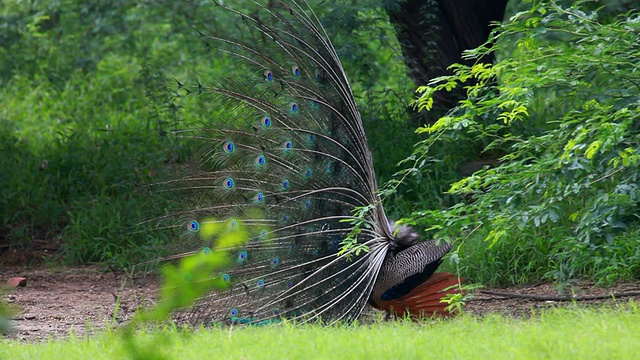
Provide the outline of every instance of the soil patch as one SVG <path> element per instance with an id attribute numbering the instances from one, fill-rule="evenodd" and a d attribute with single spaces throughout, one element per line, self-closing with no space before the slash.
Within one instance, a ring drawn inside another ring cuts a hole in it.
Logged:
<path id="1" fill-rule="evenodd" d="M 17 308 L 17 314 L 13 316 L 12 326 L 14 331 L 7 336 L 29 341 L 42 340 L 67 336 L 72 332 L 78 336 L 89 335 L 110 326 L 115 327 L 130 319 L 138 307 L 146 307 L 154 304 L 159 287 L 160 282 L 157 276 L 147 274 L 132 276 L 123 272 L 107 270 L 98 266 L 73 268 L 44 268 L 29 270 L 17 268 L 3 269 L 0 279 L 0 284 L 5 284 L 8 278 L 19 276 L 27 278 L 27 286 L 10 289 L 4 296 L 6 301 Z"/>
<path id="2" fill-rule="evenodd" d="M 153 274 L 137 274 L 133 276 L 123 272 L 110 270 L 97 266 L 71 268 L 38 268 L 27 270 L 23 268 L 4 268 L 0 277 L 0 284 L 5 284 L 9 277 L 27 277 L 27 286 L 9 289 L 3 296 L 4 300 L 16 306 L 18 310 L 12 321 L 14 331 L 7 336 L 25 341 L 39 341 L 67 336 L 72 332 L 79 336 L 90 335 L 111 326 L 116 327 L 129 320 L 138 308 L 154 305 L 160 284 L 159 278 Z M 611 294 L 618 294 L 617 302 L 625 302 L 631 299 L 640 299 L 640 282 L 629 282 L 619 283 L 610 288 L 595 287 L 592 282 L 577 282 L 562 295 L 553 284 L 544 283 L 531 286 L 480 290 L 467 306 L 468 311 L 481 316 L 490 313 L 500 313 L 511 316 L 527 316 L 539 309 L 563 306 L 578 306 L 612 304 L 614 300 Z M 564 296 L 570 295 L 580 298 L 599 296 L 603 298 L 581 301 L 557 301 Z M 513 298 L 505 294 L 525 295 L 520 298 Z M 499 295 L 486 293 L 498 291 Z M 543 300 L 551 296 L 554 300 Z"/>

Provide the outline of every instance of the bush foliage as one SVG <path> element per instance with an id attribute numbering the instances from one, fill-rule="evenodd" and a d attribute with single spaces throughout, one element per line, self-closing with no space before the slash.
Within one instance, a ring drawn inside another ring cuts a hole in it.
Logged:
<path id="1" fill-rule="evenodd" d="M 599 23 L 597 12 L 582 11 L 579 3 L 565 9 L 552 1 L 535 4 L 530 10 L 517 13 L 496 29 L 486 46 L 468 52 L 466 56 L 476 58 L 495 50 L 501 59 L 493 65 L 453 66 L 454 75 L 440 78 L 419 89 L 421 96 L 415 103 L 421 109 L 429 109 L 432 104 L 431 94 L 465 84 L 468 97 L 435 124 L 418 129 L 428 138 L 418 144 L 412 158 L 416 166 L 406 170 L 430 174 L 435 170 L 430 164 L 441 158 L 441 150 L 477 149 L 484 154 L 499 157 L 500 164 L 494 168 L 486 168 L 451 184 L 447 192 L 462 200 L 444 211 L 438 209 L 416 212 L 412 222 L 429 226 L 435 236 L 452 236 L 459 240 L 459 255 L 465 276 L 482 281 L 515 283 L 550 278 L 563 282 L 580 277 L 595 277 L 602 281 L 611 281 L 621 277 L 634 277 L 640 274 L 640 173 L 640 126 L 638 110 L 640 103 L 640 48 L 636 35 L 640 29 L 640 15 L 631 13 L 623 15 L 609 23 Z"/>

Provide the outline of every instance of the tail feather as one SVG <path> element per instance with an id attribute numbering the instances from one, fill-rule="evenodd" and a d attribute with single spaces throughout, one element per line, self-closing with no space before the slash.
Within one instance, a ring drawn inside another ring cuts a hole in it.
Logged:
<path id="1" fill-rule="evenodd" d="M 395 316 L 402 316 L 407 313 L 413 318 L 436 316 L 448 317 L 451 313 L 445 309 L 448 305 L 440 300 L 448 294 L 455 294 L 460 292 L 458 285 L 461 280 L 456 275 L 448 273 L 435 273 L 423 283 L 415 288 L 406 295 L 400 298 L 381 302 L 377 307 Z"/>

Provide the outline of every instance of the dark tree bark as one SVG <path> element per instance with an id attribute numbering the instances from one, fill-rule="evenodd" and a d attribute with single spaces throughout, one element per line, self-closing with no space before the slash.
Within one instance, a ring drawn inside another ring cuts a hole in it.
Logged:
<path id="1" fill-rule="evenodd" d="M 396 31 L 411 78 L 418 85 L 426 85 L 431 79 L 448 74 L 447 67 L 455 63 L 470 63 L 461 59 L 462 51 L 484 44 L 491 31 L 491 22 L 502 21 L 508 0 L 398 0 L 393 6 L 387 8 L 387 12 Z M 464 97 L 463 89 L 459 88 L 452 92 L 439 92 L 434 96 L 434 110 L 423 115 L 419 121 L 423 123 L 432 123 Z M 487 63 L 494 61 L 493 56 L 489 55 L 480 60 Z"/>

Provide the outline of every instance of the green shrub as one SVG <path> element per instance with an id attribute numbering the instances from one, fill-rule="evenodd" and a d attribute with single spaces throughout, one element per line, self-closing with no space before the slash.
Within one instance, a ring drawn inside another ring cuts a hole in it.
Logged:
<path id="1" fill-rule="evenodd" d="M 439 157 L 438 146 L 480 147 L 483 153 L 499 154 L 501 163 L 495 168 L 481 170 L 452 184 L 448 192 L 465 200 L 443 211 L 438 209 L 416 212 L 411 221 L 429 227 L 434 237 L 453 236 L 459 240 L 459 252 L 464 277 L 490 283 L 516 283 L 550 278 L 563 282 L 580 277 L 592 277 L 602 281 L 639 276 L 638 267 L 633 266 L 640 240 L 638 236 L 640 213 L 640 124 L 638 110 L 640 103 L 640 48 L 636 35 L 640 30 L 640 15 L 631 12 L 605 24 L 599 23 L 597 12 L 582 12 L 580 2 L 566 9 L 552 1 L 538 2 L 528 11 L 518 13 L 496 29 L 488 45 L 467 53 L 468 57 L 477 57 L 491 50 L 498 52 L 499 59 L 494 65 L 454 66 L 454 75 L 436 79 L 428 86 L 420 88 L 422 95 L 416 103 L 422 109 L 429 109 L 434 90 L 453 88 L 472 78 L 476 83 L 467 87 L 468 98 L 433 125 L 418 129 L 429 138 L 417 145 L 414 155 L 416 165 L 407 171 L 432 172 L 429 160 Z"/>

